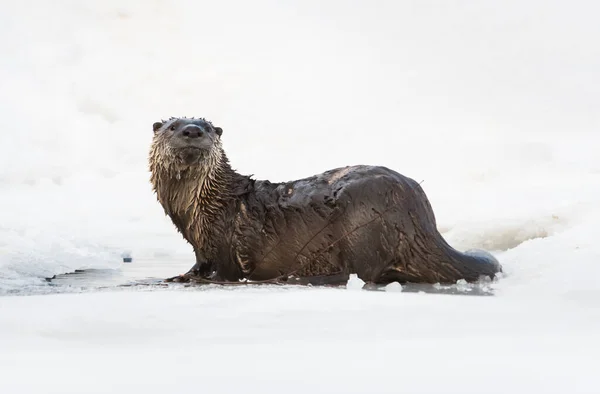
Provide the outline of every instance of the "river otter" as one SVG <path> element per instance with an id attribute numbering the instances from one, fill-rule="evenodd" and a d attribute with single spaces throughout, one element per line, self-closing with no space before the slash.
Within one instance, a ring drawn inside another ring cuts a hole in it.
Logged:
<path id="1" fill-rule="evenodd" d="M 296 279 L 315 284 L 346 283 L 349 274 L 355 274 L 367 283 L 384 284 L 396 281 L 402 283 L 453 283 L 461 279 L 476 281 L 483 276 L 493 277 L 502 267 L 491 254 L 482 251 L 461 253 L 447 244 L 437 230 L 435 217 L 425 193 L 417 182 L 385 167 L 361 165 L 332 169 L 321 174 L 295 181 L 275 183 L 242 175 L 232 169 L 220 142 L 223 130 L 203 118 L 171 118 L 153 124 L 154 135 L 149 157 L 152 187 L 159 201 L 177 229 L 192 246 L 195 253 L 196 263 L 189 272 L 179 277 L 181 281 L 195 279 L 222 282 L 289 280 Z"/>

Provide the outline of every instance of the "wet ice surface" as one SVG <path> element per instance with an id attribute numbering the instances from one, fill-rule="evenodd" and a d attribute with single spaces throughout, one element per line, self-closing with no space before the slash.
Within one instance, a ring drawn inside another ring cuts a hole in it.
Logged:
<path id="1" fill-rule="evenodd" d="M 185 260 L 170 261 L 162 259 L 152 260 L 135 260 L 129 263 L 122 263 L 117 269 L 90 269 L 61 274 L 48 278 L 33 285 L 25 286 L 0 293 L 0 295 L 33 295 L 103 291 L 144 290 L 207 290 L 224 287 L 220 285 L 206 284 L 192 284 L 166 283 L 164 279 L 186 272 L 193 264 Z M 460 295 L 489 296 L 493 295 L 493 281 L 485 280 L 475 283 L 468 283 L 462 280 L 453 285 L 429 284 L 403 284 L 395 283 L 387 285 L 366 284 L 353 274 L 347 284 L 334 287 L 355 290 Z M 291 285 L 253 284 L 249 283 L 244 285 L 235 285 L 237 289 L 265 287 L 273 288 L 280 287 L 298 289 L 304 286 Z"/>
<path id="2" fill-rule="evenodd" d="M 167 287 L 163 282 L 164 279 L 186 272 L 194 264 L 187 260 L 143 259 L 133 259 L 132 263 L 122 263 L 115 268 L 107 269 L 87 269 L 55 275 L 30 285 L 10 289 L 0 294 L 9 295 L 49 294 L 123 290 L 132 287 L 146 288 L 150 290 L 156 290 Z M 171 284 L 171 288 L 181 288 L 176 284 Z"/>

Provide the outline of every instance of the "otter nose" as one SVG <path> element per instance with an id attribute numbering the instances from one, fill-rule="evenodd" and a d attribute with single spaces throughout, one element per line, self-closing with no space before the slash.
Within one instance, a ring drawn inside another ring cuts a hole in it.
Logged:
<path id="1" fill-rule="evenodd" d="M 196 138 L 200 137 L 204 134 L 204 130 L 198 126 L 196 125 L 189 125 L 182 130 L 182 135 L 185 137 L 192 138 Z"/>

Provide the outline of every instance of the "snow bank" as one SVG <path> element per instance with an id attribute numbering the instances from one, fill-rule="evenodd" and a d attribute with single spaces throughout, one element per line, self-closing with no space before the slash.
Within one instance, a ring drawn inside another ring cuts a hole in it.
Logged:
<path id="1" fill-rule="evenodd" d="M 293 179 L 350 163 L 384 164 L 423 182 L 437 216 L 441 231 L 459 249 L 478 247 L 492 250 L 505 266 L 507 277 L 497 285 L 505 294 L 525 292 L 548 295 L 597 292 L 599 247 L 592 240 L 600 215 L 600 164 L 597 156 L 599 116 L 593 103 L 600 102 L 599 57 L 594 40 L 599 34 L 596 3 L 501 2 L 485 1 L 460 6 L 423 2 L 325 2 L 227 1 L 210 3 L 186 1 L 73 1 L 29 1 L 5 3 L 0 24 L 0 115 L 4 122 L 0 136 L 0 289 L 24 285 L 54 274 L 81 268 L 117 267 L 122 250 L 131 250 L 136 257 L 189 257 L 189 249 L 172 228 L 150 190 L 145 160 L 154 120 L 170 116 L 206 116 L 225 129 L 224 143 L 233 164 L 241 172 L 275 180 Z"/>

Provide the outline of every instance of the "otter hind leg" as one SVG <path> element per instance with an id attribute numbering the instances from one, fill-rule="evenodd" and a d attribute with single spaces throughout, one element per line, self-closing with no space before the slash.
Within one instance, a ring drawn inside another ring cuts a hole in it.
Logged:
<path id="1" fill-rule="evenodd" d="M 385 270 L 376 280 L 376 284 L 381 285 L 386 285 L 393 282 L 397 282 L 403 285 L 409 283 L 421 283 L 426 282 L 423 277 L 417 274 L 411 273 L 398 267 L 399 266 L 395 266 Z"/>

